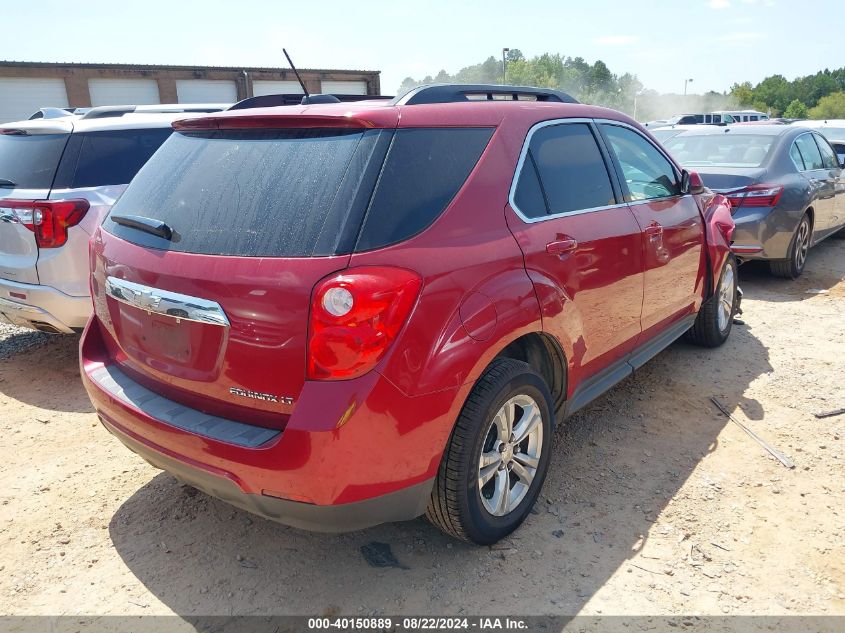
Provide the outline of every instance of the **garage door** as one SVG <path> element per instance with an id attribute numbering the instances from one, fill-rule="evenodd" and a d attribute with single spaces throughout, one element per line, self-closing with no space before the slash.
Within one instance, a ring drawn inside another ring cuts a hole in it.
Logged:
<path id="1" fill-rule="evenodd" d="M 304 94 L 300 85 L 297 81 L 273 81 L 257 80 L 253 82 L 253 96 L 260 96 L 274 94 Z"/>
<path id="2" fill-rule="evenodd" d="M 218 80 L 176 80 L 177 95 L 179 103 L 234 103 L 237 99 L 237 89 L 234 81 Z"/>
<path id="3" fill-rule="evenodd" d="M 88 83 L 92 106 L 111 105 L 147 105 L 160 103 L 157 80 L 143 79 L 90 79 Z"/>
<path id="4" fill-rule="evenodd" d="M 63 79 L 5 78 L 0 78 L 0 123 L 22 120 L 26 119 L 40 108 L 45 107 L 68 107 L 67 95 Z"/>
<path id="5" fill-rule="evenodd" d="M 342 94 L 367 95 L 367 83 L 364 81 L 322 81 L 321 86 L 323 93 L 330 94 Z"/>

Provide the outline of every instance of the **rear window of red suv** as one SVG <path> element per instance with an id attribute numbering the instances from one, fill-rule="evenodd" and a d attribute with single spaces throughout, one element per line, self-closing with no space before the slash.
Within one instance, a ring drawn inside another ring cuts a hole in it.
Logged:
<path id="1" fill-rule="evenodd" d="M 324 256 L 371 249 L 402 241 L 424 229 L 442 212 L 467 178 L 493 133 L 487 128 L 425 129 L 398 130 L 302 129 L 186 131 L 174 133 L 143 168 L 112 210 L 112 215 L 142 216 L 167 223 L 174 235 L 171 241 L 106 219 L 104 229 L 136 244 L 162 249 L 214 255 L 284 257 Z"/>

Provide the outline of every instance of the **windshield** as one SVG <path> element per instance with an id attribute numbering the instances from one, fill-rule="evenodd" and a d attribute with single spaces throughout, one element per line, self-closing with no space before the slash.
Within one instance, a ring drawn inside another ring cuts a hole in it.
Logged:
<path id="1" fill-rule="evenodd" d="M 680 134 L 684 130 L 668 129 L 659 129 L 651 131 L 651 132 L 654 137 L 662 143 Z"/>
<path id="2" fill-rule="evenodd" d="M 5 188 L 15 187 L 22 189 L 51 189 L 55 173 L 69 134 L 27 135 L 2 133 L 0 137 L 0 196 Z"/>
<path id="3" fill-rule="evenodd" d="M 665 142 L 665 146 L 680 163 L 686 166 L 707 166 L 749 168 L 760 167 L 765 161 L 776 137 L 760 135 L 740 135 L 721 133 L 709 135 L 687 135 L 681 134 Z"/>

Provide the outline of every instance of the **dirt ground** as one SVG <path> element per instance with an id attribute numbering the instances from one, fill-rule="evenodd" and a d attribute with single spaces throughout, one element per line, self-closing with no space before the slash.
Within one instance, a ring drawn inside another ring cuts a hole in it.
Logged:
<path id="1" fill-rule="evenodd" d="M 817 420 L 812 413 L 845 406 L 845 241 L 829 240 L 811 252 L 804 277 L 796 282 L 774 280 L 759 265 L 741 269 L 746 325 L 736 327 L 728 344 L 717 350 L 700 350 L 680 341 L 562 427 L 556 435 L 554 459 L 535 514 L 511 538 L 490 549 L 453 542 L 422 519 L 344 535 L 310 534 L 260 519 L 181 485 L 132 454 L 100 426 L 78 378 L 76 337 L 53 337 L 7 328 L 0 333 L 0 611 L 5 614 L 351 614 L 774 614 L 845 614 L 845 415 Z M 784 467 L 709 402 L 716 395 L 747 425 L 795 461 L 793 471 Z M 371 567 L 361 549 L 375 542 L 389 545 L 400 567 Z"/>

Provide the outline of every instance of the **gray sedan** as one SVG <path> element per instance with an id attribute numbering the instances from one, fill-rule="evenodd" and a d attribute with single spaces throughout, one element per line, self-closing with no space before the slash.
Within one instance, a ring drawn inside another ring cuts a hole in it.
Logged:
<path id="1" fill-rule="evenodd" d="M 707 186 L 727 196 L 732 203 L 735 226 L 733 250 L 740 259 L 768 259 L 772 275 L 794 279 L 802 273 L 809 248 L 835 233 L 845 237 L 845 178 L 842 164 L 827 139 L 814 130 L 788 125 L 734 125 L 726 127 L 702 127 L 682 132 L 664 142 L 664 146 L 684 167 L 698 172 Z"/>

